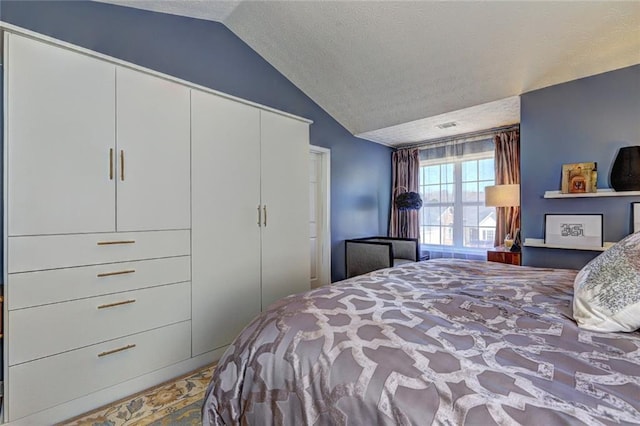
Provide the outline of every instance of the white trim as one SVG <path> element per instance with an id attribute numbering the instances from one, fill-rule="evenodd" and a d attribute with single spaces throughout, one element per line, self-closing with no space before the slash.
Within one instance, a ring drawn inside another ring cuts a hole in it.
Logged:
<path id="1" fill-rule="evenodd" d="M 3 63 L 2 67 L 3 77 L 3 140 L 3 225 L 3 271 L 2 278 L 4 299 L 2 308 L 3 322 L 2 320 L 3 334 L 2 344 L 3 356 L 3 386 L 2 415 L 0 421 L 6 421 L 6 410 L 8 399 L 11 397 L 3 387 L 8 384 L 8 363 L 5 358 L 8 353 L 8 341 L 6 337 L 8 334 L 8 309 L 7 304 L 8 288 L 7 284 L 8 280 L 8 211 L 8 165 L 8 129 L 9 125 L 8 114 L 8 76 L 6 64 L 7 64 L 9 40 L 3 33 Z"/>
<path id="2" fill-rule="evenodd" d="M 331 198 L 330 191 L 331 186 L 330 177 L 330 166 L 331 150 L 326 148 L 310 145 L 310 152 L 318 154 L 322 156 L 322 165 L 320 183 L 321 183 L 322 193 L 324 196 L 322 212 L 321 232 L 322 238 L 322 252 L 321 281 L 322 285 L 331 283 L 331 225 L 330 221 L 331 217 L 331 207 L 330 202 Z"/>
<path id="3" fill-rule="evenodd" d="M 94 51 L 38 33 L 4 22 L 0 21 L 0 28 L 8 32 L 17 34 L 59 47 L 99 59 L 120 66 L 141 72 L 198 90 L 248 105 L 307 123 L 312 124 L 312 120 L 279 110 L 234 96 L 172 76 L 159 72 Z"/>

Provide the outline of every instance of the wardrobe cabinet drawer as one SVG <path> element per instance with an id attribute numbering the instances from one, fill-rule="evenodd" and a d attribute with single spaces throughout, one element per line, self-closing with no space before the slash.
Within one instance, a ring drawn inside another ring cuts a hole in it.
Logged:
<path id="1" fill-rule="evenodd" d="M 139 289 L 166 284 L 190 281 L 190 256 L 185 256 L 178 257 L 81 267 L 9 274 L 7 289 L 8 294 L 7 301 L 9 310 L 19 309 L 28 307 L 120 292 Z"/>
<path id="2" fill-rule="evenodd" d="M 82 396 L 181 361 L 190 358 L 190 348 L 191 324 L 189 320 L 179 323 L 53 356 L 11 367 L 8 371 L 8 415 L 10 421 Z"/>
<path id="3" fill-rule="evenodd" d="M 59 235 L 8 237 L 8 273 L 24 272 L 78 266 L 82 266 L 147 259 L 190 255 L 190 230 L 174 230 L 172 231 L 160 231 L 116 233 Z"/>
<path id="4" fill-rule="evenodd" d="M 11 343 L 8 347 L 8 356 L 9 366 L 94 344 L 111 339 L 190 319 L 191 309 L 190 282 L 186 282 L 139 290 L 24 309 L 10 311 L 7 325 Z"/>

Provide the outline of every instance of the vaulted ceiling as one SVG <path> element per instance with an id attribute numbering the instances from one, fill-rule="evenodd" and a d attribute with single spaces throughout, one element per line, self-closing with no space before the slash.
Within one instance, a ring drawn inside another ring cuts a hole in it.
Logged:
<path id="1" fill-rule="evenodd" d="M 353 134 L 379 143 L 398 146 L 520 122 L 519 95 L 528 91 L 640 63 L 640 1 L 315 1 L 99 0 L 108 3 L 222 22 Z"/>

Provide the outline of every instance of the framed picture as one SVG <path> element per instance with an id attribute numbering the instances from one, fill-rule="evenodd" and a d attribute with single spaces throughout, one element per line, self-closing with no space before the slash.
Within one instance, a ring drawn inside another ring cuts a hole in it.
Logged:
<path id="1" fill-rule="evenodd" d="M 545 214 L 545 236 L 544 240 L 545 244 L 573 248 L 600 248 L 604 245 L 603 232 L 603 214 Z"/>
<path id="2" fill-rule="evenodd" d="M 597 162 L 588 162 L 584 163 L 563 164 L 562 169 L 562 176 L 561 193 L 580 193 L 597 192 Z"/>
<path id="3" fill-rule="evenodd" d="M 632 204 L 633 226 L 633 232 L 640 232 L 640 202 L 634 202 Z"/>

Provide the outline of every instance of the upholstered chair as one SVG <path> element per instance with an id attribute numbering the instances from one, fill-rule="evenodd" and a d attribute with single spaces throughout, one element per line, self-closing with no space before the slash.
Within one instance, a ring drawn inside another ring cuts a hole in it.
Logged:
<path id="1" fill-rule="evenodd" d="M 404 238 L 380 237 L 369 237 L 367 238 L 350 239 L 345 241 L 346 245 L 346 272 L 347 278 L 367 273 L 376 270 L 400 265 L 405 263 L 418 261 L 420 254 L 418 239 Z"/>

